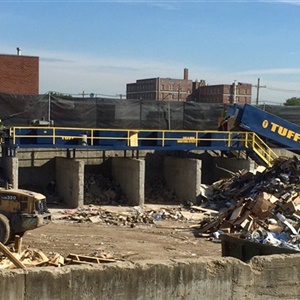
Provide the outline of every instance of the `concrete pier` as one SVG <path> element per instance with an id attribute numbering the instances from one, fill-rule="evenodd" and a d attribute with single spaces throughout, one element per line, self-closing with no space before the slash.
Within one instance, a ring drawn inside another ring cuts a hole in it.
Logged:
<path id="1" fill-rule="evenodd" d="M 201 180 L 201 160 L 193 159 L 189 159 L 170 157 L 165 157 L 164 162 L 164 176 L 168 187 L 174 190 L 177 196 L 184 201 L 190 201 L 196 203 L 198 198 L 200 194 Z"/>
<path id="2" fill-rule="evenodd" d="M 84 202 L 84 162 L 81 160 L 65 158 L 57 157 L 56 160 L 56 181 L 57 191 L 61 198 L 62 196 L 62 201 L 71 208 L 75 208 L 78 207 L 83 206 Z"/>
<path id="3" fill-rule="evenodd" d="M 145 160 L 125 158 L 116 157 L 112 159 L 112 177 L 119 182 L 120 185 L 130 204 L 136 206 L 140 205 L 144 205 L 145 199 Z"/>

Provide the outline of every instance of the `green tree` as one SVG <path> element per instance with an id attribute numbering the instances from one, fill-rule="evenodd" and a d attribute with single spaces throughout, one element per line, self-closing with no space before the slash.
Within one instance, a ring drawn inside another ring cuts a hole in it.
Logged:
<path id="1" fill-rule="evenodd" d="M 285 103 L 283 104 L 286 106 L 300 106 L 300 98 L 298 97 L 294 97 L 287 99 Z"/>
<path id="2" fill-rule="evenodd" d="M 54 97 L 57 97 L 63 99 L 71 99 L 73 98 L 72 95 L 65 94 L 57 92 L 50 92 L 50 95 Z"/>

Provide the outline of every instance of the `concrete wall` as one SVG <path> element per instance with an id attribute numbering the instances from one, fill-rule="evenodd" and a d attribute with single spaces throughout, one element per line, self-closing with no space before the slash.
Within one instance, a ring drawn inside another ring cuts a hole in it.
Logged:
<path id="1" fill-rule="evenodd" d="M 220 179 L 221 178 L 227 178 L 231 177 L 230 173 L 223 170 L 221 168 L 228 170 L 234 173 L 235 173 L 239 170 L 244 169 L 246 170 L 253 171 L 254 167 L 254 162 L 249 160 L 243 159 L 228 158 L 220 157 L 214 157 L 213 160 L 213 164 L 214 164 L 211 169 L 213 171 L 214 175 L 214 181 L 216 181 Z"/>
<path id="2" fill-rule="evenodd" d="M 59 268 L 50 267 L 46 268 L 30 268 L 24 271 L 20 270 L 0 270 L 0 300 L 26 300 L 37 299 L 50 300 L 70 299 L 75 300 L 80 299 L 127 300 L 144 299 L 163 300 L 168 299 L 177 300 L 222 299 L 243 300 L 254 299 L 258 300 L 267 299 L 299 299 L 300 291 L 300 255 L 276 255 L 255 257 L 247 264 L 233 258 L 226 258 L 214 259 L 208 257 L 204 258 L 166 261 L 158 261 L 124 262 L 98 265 L 94 266 L 71 266 Z"/>
<path id="3" fill-rule="evenodd" d="M 82 160 L 72 159 L 57 157 L 56 160 L 56 181 L 57 191 L 61 198 L 63 202 L 71 208 L 81 207 L 84 203 L 84 163 Z"/>
<path id="4" fill-rule="evenodd" d="M 18 149 L 17 154 L 18 159 L 19 157 L 19 167 L 37 167 L 41 166 L 45 164 L 50 160 L 56 157 L 68 157 L 68 153 L 67 149 L 50 149 L 37 148 L 33 149 Z M 73 151 L 68 152 L 72 158 L 80 159 L 84 161 L 85 165 L 99 165 L 108 158 L 113 157 L 122 157 L 126 155 L 128 157 L 132 157 L 132 151 L 113 151 L 87 150 L 76 149 L 75 153 L 75 157 Z M 138 154 L 140 158 L 145 157 L 147 153 L 150 153 L 154 151 L 139 151 Z M 134 151 L 134 155 L 137 156 L 137 151 Z"/>
<path id="5" fill-rule="evenodd" d="M 188 159 L 169 157 L 164 157 L 164 177 L 166 181 L 167 186 L 175 191 L 176 195 L 182 199 L 182 200 L 191 201 L 195 203 L 197 202 L 197 199 L 200 194 L 201 178 L 201 161 L 196 159 Z"/>
<path id="6" fill-rule="evenodd" d="M 11 184 L 13 188 L 18 188 L 19 174 L 19 167 L 18 158 L 14 157 L 5 157 L 3 158 L 2 159 L 2 166 L 5 179 Z"/>
<path id="7" fill-rule="evenodd" d="M 112 158 L 112 177 L 117 181 L 118 181 L 126 197 L 129 201 L 131 205 L 143 205 L 145 200 L 145 162 L 144 160 L 125 158 L 120 157 Z"/>

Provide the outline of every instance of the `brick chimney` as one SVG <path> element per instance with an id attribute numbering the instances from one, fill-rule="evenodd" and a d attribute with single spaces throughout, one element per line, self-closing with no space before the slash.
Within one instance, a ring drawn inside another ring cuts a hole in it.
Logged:
<path id="1" fill-rule="evenodd" d="M 184 79 L 183 77 L 184 80 L 188 80 L 188 70 L 186 67 L 184 70 Z"/>

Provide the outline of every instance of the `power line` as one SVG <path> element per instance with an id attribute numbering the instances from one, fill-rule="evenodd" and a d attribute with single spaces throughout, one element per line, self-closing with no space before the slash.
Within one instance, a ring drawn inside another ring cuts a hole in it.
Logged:
<path id="1" fill-rule="evenodd" d="M 300 93 L 300 90 L 294 90 L 284 89 L 278 88 L 266 87 L 267 89 L 276 91 L 287 92 L 291 92 Z"/>

